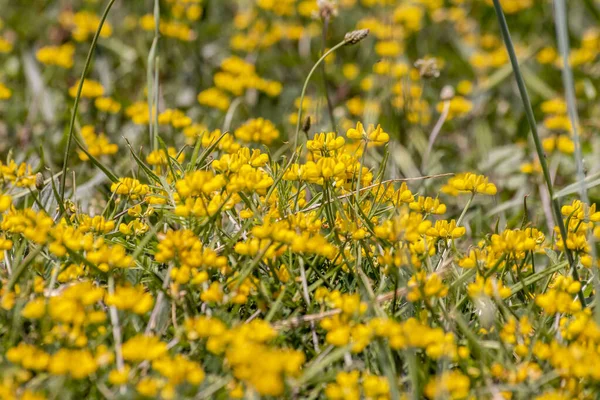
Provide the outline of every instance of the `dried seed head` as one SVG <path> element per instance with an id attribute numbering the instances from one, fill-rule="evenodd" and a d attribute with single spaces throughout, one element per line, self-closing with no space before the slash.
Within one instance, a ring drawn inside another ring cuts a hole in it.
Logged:
<path id="1" fill-rule="evenodd" d="M 447 85 L 443 87 L 443 88 L 440 95 L 440 99 L 443 101 L 447 101 L 452 99 L 455 95 L 455 91 L 453 87 L 449 85 Z"/>
<path id="2" fill-rule="evenodd" d="M 357 30 L 346 33 L 344 40 L 347 45 L 351 45 L 355 44 L 359 42 L 368 36 L 369 32 L 369 29 L 360 29 L 362 30 Z"/>
<path id="3" fill-rule="evenodd" d="M 419 69 L 419 73 L 422 78 L 435 78 L 439 77 L 440 71 L 435 58 L 428 58 L 426 59 L 420 59 L 415 62 L 415 67 Z"/>
<path id="4" fill-rule="evenodd" d="M 44 188 L 44 180 L 43 176 L 41 172 L 36 173 L 35 184 L 37 190 L 40 191 Z"/>
<path id="5" fill-rule="evenodd" d="M 302 131 L 307 134 L 310 129 L 311 125 L 311 120 L 309 115 L 304 121 L 302 128 Z"/>
<path id="6" fill-rule="evenodd" d="M 317 0 L 318 12 L 320 18 L 324 20 L 333 17 L 337 16 L 337 10 L 335 6 L 332 1 L 328 0 Z"/>

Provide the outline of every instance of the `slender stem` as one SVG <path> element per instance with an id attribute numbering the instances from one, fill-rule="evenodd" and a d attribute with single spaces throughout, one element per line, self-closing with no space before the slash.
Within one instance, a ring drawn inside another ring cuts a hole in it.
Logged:
<path id="1" fill-rule="evenodd" d="M 580 282 L 578 273 L 571 250 L 566 246 L 567 232 L 564 222 L 561 215 L 559 202 L 554 197 L 553 186 L 549 170 L 543 149 L 537 130 L 537 126 L 529 97 L 520 69 L 505 16 L 499 0 L 493 0 L 502 35 L 511 63 L 525 111 L 543 173 L 549 195 L 551 199 L 555 221 L 555 225 L 559 227 L 560 233 L 565 243 L 565 253 L 571 269 L 574 280 Z M 585 299 L 582 289 L 578 294 L 582 307 L 586 307 Z"/>
<path id="2" fill-rule="evenodd" d="M 585 182 L 585 177 L 581 144 L 579 132 L 579 117 L 578 117 L 573 74 L 569 60 L 569 54 L 570 48 L 568 34 L 567 12 L 564 0 L 555 0 L 555 16 L 557 36 L 559 48 L 563 61 L 562 75 L 569 117 L 572 127 L 573 139 L 575 147 L 575 155 L 577 167 L 577 179 L 580 183 L 579 191 L 581 200 L 587 205 L 590 204 Z M 592 265 L 596 265 L 597 256 L 594 237 L 593 235 L 589 235 L 590 246 L 592 259 Z M 594 296 L 594 301 L 595 305 L 594 310 L 596 322 L 600 323 L 600 296 Z M 600 293 L 600 276 L 596 273 L 593 274 L 593 282 L 595 293 Z M 589 209 L 583 208 L 587 218 L 589 216 Z"/>
<path id="3" fill-rule="evenodd" d="M 149 133 L 151 149 L 154 150 L 158 148 L 158 142 L 156 138 L 158 132 L 154 130 L 155 127 L 152 114 L 157 113 L 157 105 L 155 99 L 154 92 L 158 90 L 155 86 L 156 79 L 154 77 L 158 72 L 158 67 L 156 61 L 156 55 L 158 47 L 158 42 L 160 35 L 160 7 L 159 0 L 155 0 L 154 5 L 154 38 L 149 52 L 147 66 L 148 64 L 147 77 L 147 88 L 148 92 L 147 95 L 149 118 L 148 122 L 149 126 Z M 155 69 L 155 74 L 153 74 L 153 65 Z"/>
<path id="4" fill-rule="evenodd" d="M 124 366 L 124 362 L 122 354 L 121 331 L 119 321 L 118 313 L 116 307 L 112 304 L 109 309 L 110 313 L 111 322 L 113 329 L 113 337 L 115 344 L 115 350 L 117 367 L 119 371 L 123 370 Z M 109 294 L 114 295 L 115 287 L 114 277 L 111 272 L 108 279 L 108 286 Z"/>
<path id="5" fill-rule="evenodd" d="M 303 103 L 307 87 L 311 77 L 314 73 L 317 68 L 325 58 L 334 52 L 348 43 L 346 40 L 343 40 L 329 50 L 314 64 L 305 81 L 303 87 L 301 94 L 299 107 L 298 114 L 297 124 L 295 133 L 294 148 L 294 152 L 296 148 L 297 148 L 303 109 Z M 293 156 L 290 160 L 290 163 L 293 159 Z"/>
<path id="6" fill-rule="evenodd" d="M 336 128 L 335 119 L 333 110 L 333 106 L 331 100 L 329 96 L 328 83 L 326 71 L 325 64 L 321 64 L 322 78 L 323 79 L 324 93 L 326 99 L 328 111 L 329 116 L 331 124 L 331 129 L 335 132 Z M 326 52 L 325 51 L 326 45 L 326 40 L 329 24 L 330 19 L 327 15 L 323 20 L 322 39 L 322 53 Z"/>
<path id="7" fill-rule="evenodd" d="M 439 135 L 444 124 L 448 117 L 450 108 L 450 100 L 445 100 L 443 104 L 443 109 L 441 114 L 433 129 L 429 138 L 428 145 L 426 152 L 424 153 L 421 167 L 421 171 L 424 173 L 427 166 L 428 159 L 438 135 Z"/>
<path id="8" fill-rule="evenodd" d="M 450 247 L 452 243 L 452 239 L 446 240 L 446 247 L 434 271 L 439 271 L 440 269 L 445 263 L 450 251 Z M 475 197 L 475 193 L 472 193 L 470 197 L 462 211 L 456 223 L 456 227 L 460 227 L 463 220 Z"/>
<path id="9" fill-rule="evenodd" d="M 64 201 L 65 185 L 70 150 L 73 139 L 75 123 L 83 86 L 97 43 L 101 31 L 109 12 L 116 0 L 109 0 L 109 1 L 102 15 L 97 29 L 94 35 L 79 82 L 75 99 L 71 115 L 70 123 L 66 147 L 64 155 L 60 189 L 60 204 L 62 205 Z"/>
<path id="10" fill-rule="evenodd" d="M 299 158 L 298 143 L 300 128 L 302 121 L 303 102 L 308 84 L 312 76 L 321 62 L 330 54 L 334 52 L 338 49 L 350 43 L 345 39 L 339 43 L 328 51 L 314 64 L 305 81 L 301 92 L 295 136 L 294 142 L 293 153 L 284 168 L 282 168 L 279 174 L 275 179 L 273 184 L 266 195 L 266 201 L 268 201 L 272 193 L 283 176 L 288 169 L 295 161 L 298 156 Z"/>

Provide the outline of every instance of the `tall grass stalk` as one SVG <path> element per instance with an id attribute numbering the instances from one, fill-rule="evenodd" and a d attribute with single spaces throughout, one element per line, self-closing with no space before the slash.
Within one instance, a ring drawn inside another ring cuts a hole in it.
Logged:
<path id="1" fill-rule="evenodd" d="M 547 188 L 552 205 L 555 223 L 559 228 L 561 236 L 566 243 L 567 231 L 562 217 L 558 200 L 554 198 L 554 193 L 553 186 L 548 166 L 539 136 L 537 130 L 537 126 L 530 100 L 519 65 L 505 16 L 499 0 L 493 0 L 504 43 L 508 53 L 525 111 L 535 145 L 536 150 L 542 169 Z M 571 250 L 565 244 L 565 252 L 574 280 L 580 282 L 579 276 Z M 581 288 L 578 294 L 582 307 L 586 307 L 585 297 Z"/>
<path id="2" fill-rule="evenodd" d="M 583 157 L 579 132 L 579 116 L 578 116 L 573 74 L 569 59 L 570 47 L 568 33 L 568 26 L 566 5 L 564 0 L 555 0 L 555 20 L 558 45 L 561 56 L 563 60 L 562 77 L 568 112 L 570 121 L 572 126 L 573 140 L 575 147 L 575 155 L 577 170 L 576 175 L 576 179 L 580 186 L 579 191 L 580 198 L 585 204 L 589 205 L 590 203 L 586 187 Z M 589 235 L 590 246 L 592 259 L 592 265 L 596 265 L 597 254 L 593 235 Z M 596 295 L 594 298 L 596 323 L 600 323 L 600 298 Z M 593 280 L 594 289 L 596 294 L 600 293 L 600 278 L 597 273 L 593 273 Z M 588 210 L 584 210 L 586 217 L 589 217 Z"/>
<path id="3" fill-rule="evenodd" d="M 154 19 L 154 37 L 148 57 L 147 66 L 147 96 L 149 117 L 148 124 L 151 149 L 155 151 L 158 147 L 158 142 L 157 138 L 158 133 L 156 127 L 157 127 L 158 109 L 158 89 L 157 85 L 158 77 L 158 64 L 157 60 L 158 42 L 160 35 L 160 7 L 159 0 L 155 0 L 153 13 Z M 157 115 L 153 119 L 153 114 Z"/>
<path id="4" fill-rule="evenodd" d="M 96 31 L 93 37 L 81 75 L 77 90 L 71 115 L 66 147 L 64 154 L 60 188 L 60 197 L 59 202 L 62 206 L 64 202 L 65 184 L 69 159 L 70 149 L 74 134 L 75 122 L 84 82 L 90 66 L 92 57 L 95 51 L 100 33 L 105 22 L 109 12 L 116 0 L 109 0 L 109 1 L 101 17 Z"/>

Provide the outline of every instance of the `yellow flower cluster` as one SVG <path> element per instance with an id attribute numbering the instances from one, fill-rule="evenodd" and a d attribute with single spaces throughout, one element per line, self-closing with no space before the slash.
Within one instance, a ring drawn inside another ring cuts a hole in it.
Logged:
<path id="1" fill-rule="evenodd" d="M 12 91 L 1 82 L 0 83 L 0 100 L 6 100 L 11 98 L 12 96 Z"/>
<path id="2" fill-rule="evenodd" d="M 185 284 L 189 282 L 193 284 L 202 283 L 208 279 L 207 269 L 212 268 L 221 268 L 227 265 L 227 257 L 219 256 L 212 250 L 203 246 L 199 239 L 192 231 L 186 230 L 179 230 L 177 231 L 168 231 L 160 241 L 157 247 L 157 251 L 155 257 L 158 262 L 165 263 L 177 260 L 177 266 L 172 269 L 171 275 L 175 282 Z"/>
<path id="3" fill-rule="evenodd" d="M 81 93 L 81 97 L 86 98 L 96 98 L 104 95 L 104 88 L 101 83 L 90 79 L 85 79 L 82 88 Z M 78 92 L 79 81 L 69 88 L 69 95 L 74 98 L 76 97 Z"/>
<path id="4" fill-rule="evenodd" d="M 195 32 L 186 23 L 175 20 L 167 20 L 162 18 L 159 22 L 159 31 L 163 36 L 177 39 L 186 42 L 190 42 L 194 40 L 196 36 Z M 139 26 L 146 31 L 154 32 L 155 28 L 155 19 L 153 14 L 147 14 L 139 18 Z"/>
<path id="5" fill-rule="evenodd" d="M 118 286 L 113 294 L 106 294 L 105 303 L 110 306 L 114 306 L 120 310 L 129 310 L 137 314 L 144 314 L 152 308 L 154 300 L 151 294 L 147 292 L 142 286 Z"/>
<path id="6" fill-rule="evenodd" d="M 275 126 L 271 121 L 261 118 L 256 119 L 251 119 L 235 130 L 234 134 L 236 138 L 245 142 L 263 143 L 268 145 L 270 144 L 279 137 L 279 132 Z"/>
<path id="7" fill-rule="evenodd" d="M 67 375 L 74 379 L 83 379 L 96 372 L 98 365 L 92 353 L 88 350 L 77 350 L 61 349 L 53 354 L 49 354 L 34 346 L 21 342 L 18 346 L 10 349 L 7 353 L 7 359 L 14 364 L 20 365 L 27 369 L 31 369 L 37 371 L 46 371 L 53 375 Z"/>
<path id="8" fill-rule="evenodd" d="M 97 134 L 93 126 L 89 125 L 81 127 L 81 135 L 89 153 L 95 158 L 105 155 L 112 155 L 118 152 L 118 146 L 115 144 L 110 142 L 107 136 L 103 133 Z M 82 151 L 78 151 L 79 158 L 85 162 L 89 159 L 88 155 Z"/>
<path id="9" fill-rule="evenodd" d="M 305 358 L 304 354 L 296 350 L 272 348 L 267 344 L 277 336 L 276 332 L 267 322 L 260 320 L 254 320 L 246 324 L 239 325 L 229 329 L 222 322 L 214 318 L 198 317 L 194 319 L 189 319 L 185 321 L 187 335 L 190 340 L 206 339 L 206 348 L 212 353 L 223 357 L 233 370 L 233 375 L 236 379 L 244 382 L 261 395 L 268 396 L 280 396 L 285 392 L 285 376 L 297 377 Z"/>
<path id="10" fill-rule="evenodd" d="M 574 298 L 581 288 L 581 283 L 570 277 L 558 276 L 551 285 L 551 289 L 545 293 L 541 294 L 536 297 L 536 304 L 542 308 L 546 314 L 567 313 L 573 313 L 579 311 L 581 308 L 581 303 Z"/>
<path id="11" fill-rule="evenodd" d="M 148 185 L 143 184 L 138 180 L 134 178 L 120 178 L 118 182 L 113 183 L 111 186 L 111 191 L 118 195 L 122 195 L 127 196 L 133 200 L 136 200 L 142 198 L 149 193 L 150 189 L 149 189 Z"/>
<path id="12" fill-rule="evenodd" d="M 73 39 L 79 42 L 85 41 L 92 37 L 97 30 L 100 23 L 100 19 L 96 14 L 86 11 L 79 11 L 75 13 L 71 11 L 62 11 L 58 18 L 61 25 L 72 32 Z M 113 31 L 112 26 L 109 22 L 105 22 L 100 32 L 100 36 L 105 38 L 111 36 Z"/>
<path id="13" fill-rule="evenodd" d="M 0 177 L 2 184 L 6 185 L 8 183 L 17 187 L 34 187 L 36 180 L 36 178 L 32 171 L 32 166 L 26 163 L 17 164 L 12 158 L 7 164 L 0 163 Z"/>
<path id="14" fill-rule="evenodd" d="M 231 102 L 229 96 L 223 91 L 215 87 L 214 87 L 203 90 L 199 93 L 197 97 L 198 102 L 202 105 L 205 106 L 218 109 L 218 110 L 225 111 L 229 108 Z"/>
<path id="15" fill-rule="evenodd" d="M 60 46 L 46 46 L 39 49 L 36 53 L 36 58 L 42 63 L 46 65 L 55 65 L 67 69 L 72 68 L 74 61 L 75 46 L 71 43 L 67 43 Z"/>
<path id="16" fill-rule="evenodd" d="M 105 112 L 112 114 L 118 114 L 121 109 L 121 104 L 112 98 L 110 97 L 97 97 L 94 102 L 95 107 L 99 110 Z"/>
<path id="17" fill-rule="evenodd" d="M 342 371 L 336 374 L 335 382 L 327 384 L 325 391 L 327 398 L 332 400 L 353 399 L 357 400 L 361 398 L 361 386 L 362 388 L 362 393 L 366 399 L 375 399 L 382 400 L 391 399 L 390 394 L 389 383 L 387 378 L 363 372 L 362 377 L 362 385 L 360 381 L 361 379 L 360 373 L 357 369 L 347 372 Z"/>
<path id="18" fill-rule="evenodd" d="M 495 185 L 489 182 L 488 178 L 482 175 L 478 175 L 469 172 L 465 173 L 459 174 L 449 179 L 447 185 L 443 186 L 441 190 L 444 193 L 455 196 L 461 193 L 465 193 L 469 192 L 473 194 L 494 195 L 497 193 L 497 189 Z"/>

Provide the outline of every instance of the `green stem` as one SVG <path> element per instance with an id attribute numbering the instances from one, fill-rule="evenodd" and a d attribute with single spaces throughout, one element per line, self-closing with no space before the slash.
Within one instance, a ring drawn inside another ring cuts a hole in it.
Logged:
<path id="1" fill-rule="evenodd" d="M 573 73 L 569 61 L 569 50 L 570 48 L 568 35 L 567 12 L 564 0 L 555 0 L 555 15 L 557 36 L 560 52 L 564 63 L 562 71 L 563 84 L 565 92 L 569 116 L 573 131 L 573 139 L 575 147 L 575 156 L 577 167 L 577 179 L 580 183 L 580 198 L 586 205 L 590 204 L 585 182 L 585 177 L 581 144 L 579 132 L 579 118 L 577 112 L 576 98 L 575 94 Z M 595 267 L 597 258 L 594 236 L 589 234 L 592 263 Z M 594 298 L 595 321 L 600 323 L 600 298 L 597 294 Z M 595 293 L 600 293 L 600 277 L 596 274 L 592 274 Z M 584 207 L 585 217 L 589 217 L 589 211 Z"/>
<path id="2" fill-rule="evenodd" d="M 64 203 L 65 183 L 71 145 L 73 139 L 75 122 L 80 99 L 83 86 L 97 43 L 101 31 L 109 12 L 116 0 L 109 0 L 109 1 L 102 15 L 97 29 L 92 40 L 92 41 L 79 82 L 75 99 L 72 111 L 66 147 L 64 157 L 61 180 L 60 195 L 60 204 Z"/>
<path id="3" fill-rule="evenodd" d="M 157 100 L 157 95 L 154 95 L 154 92 L 158 93 L 158 89 L 156 84 L 158 72 L 158 66 L 156 54 L 158 47 L 158 42 L 160 34 L 160 7 L 159 0 L 155 0 L 154 5 L 154 37 L 148 57 L 147 84 L 148 95 L 147 93 L 148 104 L 149 120 L 148 122 L 151 150 L 156 150 L 158 147 L 157 135 L 158 135 L 157 123 L 155 124 L 158 118 Z M 155 74 L 153 74 L 153 65 L 155 70 Z M 153 114 L 157 115 L 153 119 Z"/>
<path id="4" fill-rule="evenodd" d="M 304 99 L 306 90 L 311 77 L 314 73 L 317 68 L 325 58 L 334 52 L 348 43 L 345 39 L 344 39 L 321 56 L 321 58 L 314 64 L 305 81 L 303 87 L 301 94 L 299 107 L 298 114 L 297 124 L 295 134 L 294 146 L 294 150 L 297 148 L 301 122 L 302 118 L 303 104 Z M 290 161 L 294 158 L 292 157 Z"/>
<path id="5" fill-rule="evenodd" d="M 561 236 L 565 244 L 565 253 L 573 275 L 573 279 L 580 282 L 578 273 L 571 250 L 566 247 L 567 233 L 566 228 L 561 216 L 560 207 L 558 200 L 554 198 L 553 186 L 542 145 L 537 130 L 537 126 L 530 100 L 520 69 L 505 16 L 499 0 L 493 0 L 502 35 L 511 63 L 525 111 L 535 145 L 536 150 L 542 169 L 547 188 L 552 205 L 554 215 L 555 223 L 559 228 Z M 583 308 L 586 308 L 585 298 L 582 290 L 580 290 L 578 296 Z"/>
<path id="6" fill-rule="evenodd" d="M 329 96 L 327 75 L 326 73 L 325 64 L 322 64 L 321 67 L 324 89 L 324 93 L 326 100 L 331 126 L 332 131 L 335 132 L 336 128 L 333 106 L 331 100 Z M 325 52 L 326 44 L 326 40 L 330 18 L 326 16 L 323 20 L 322 39 L 322 52 Z"/>

